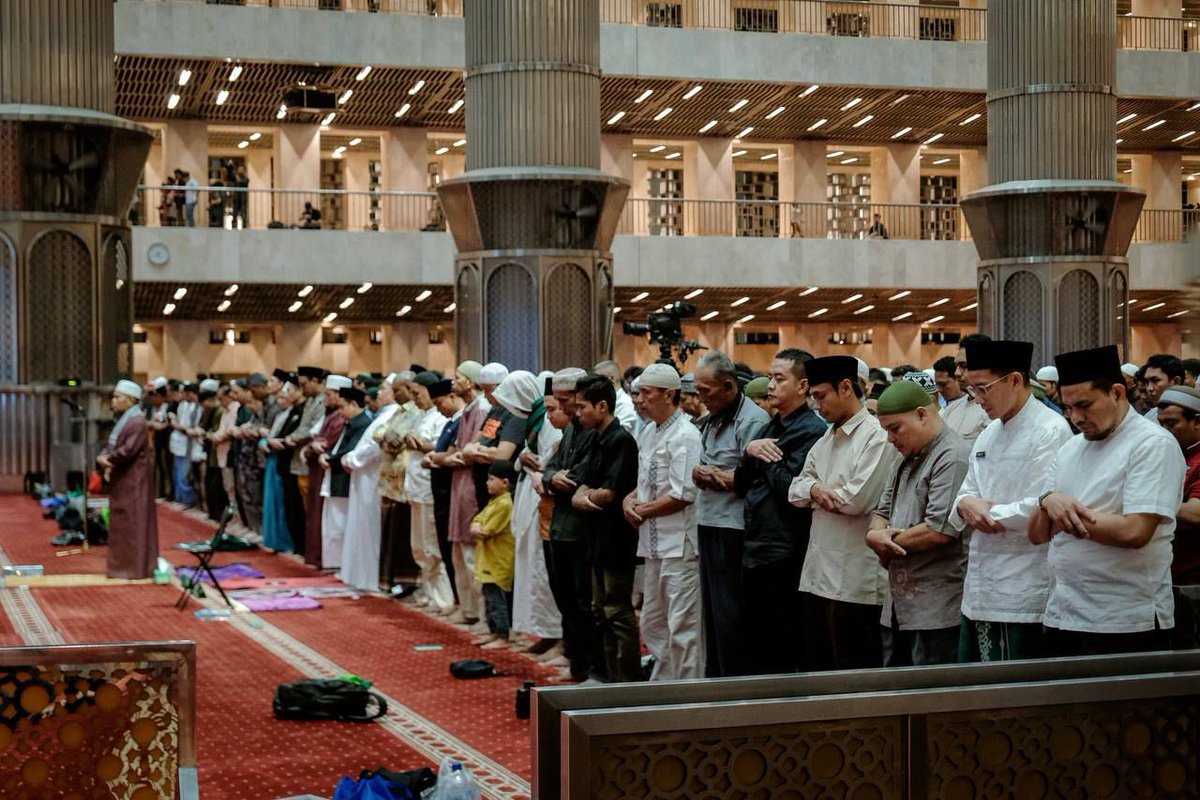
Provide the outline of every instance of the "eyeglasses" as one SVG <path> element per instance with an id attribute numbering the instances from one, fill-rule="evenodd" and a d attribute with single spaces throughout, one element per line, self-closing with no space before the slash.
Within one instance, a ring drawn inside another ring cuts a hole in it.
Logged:
<path id="1" fill-rule="evenodd" d="M 1010 375 L 1015 373 L 1008 373 L 987 384 L 980 386 L 972 386 L 968 385 L 965 389 L 966 394 L 973 399 L 981 398 L 985 397 L 992 387 L 1005 380 Z"/>

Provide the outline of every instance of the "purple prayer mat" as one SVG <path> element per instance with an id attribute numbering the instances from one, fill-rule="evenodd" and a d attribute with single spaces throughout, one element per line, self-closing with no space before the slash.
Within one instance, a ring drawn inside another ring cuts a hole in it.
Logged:
<path id="1" fill-rule="evenodd" d="M 314 610 L 322 608 L 322 604 L 310 597 L 300 596 L 282 597 L 273 596 L 269 597 L 239 597 L 238 601 L 244 605 L 248 610 L 259 613 L 265 612 L 280 611 Z"/>
<path id="2" fill-rule="evenodd" d="M 218 581 L 224 581 L 232 579 L 261 578 L 266 577 L 263 573 L 245 563 L 240 562 L 227 565 L 215 567 L 212 570 Z M 211 584 L 212 582 L 208 575 L 190 567 L 178 567 L 175 572 L 180 578 L 194 581 L 198 579 L 203 583 Z"/>

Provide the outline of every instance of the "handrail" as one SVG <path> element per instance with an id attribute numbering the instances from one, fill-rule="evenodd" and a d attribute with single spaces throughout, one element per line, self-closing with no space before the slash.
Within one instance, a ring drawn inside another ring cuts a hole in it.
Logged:
<path id="1" fill-rule="evenodd" d="M 726 30 L 767 33 L 785 33 L 866 38 L 904 38 L 927 41 L 986 41 L 986 8 L 964 8 L 896 3 L 878 3 L 865 0 L 600 0 L 600 22 L 648 27 Z M 117 2 L 202 3 L 230 6 L 413 15 L 439 17 L 462 17 L 464 0 L 117 0 Z M 1189 52 L 1200 49 L 1200 19 L 1174 17 L 1118 16 L 1118 48 Z"/>

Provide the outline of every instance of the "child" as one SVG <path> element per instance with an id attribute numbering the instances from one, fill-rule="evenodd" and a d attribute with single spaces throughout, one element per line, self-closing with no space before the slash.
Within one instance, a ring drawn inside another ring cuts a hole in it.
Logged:
<path id="1" fill-rule="evenodd" d="M 488 504 L 474 517 L 470 532 L 477 537 L 475 577 L 482 587 L 485 603 L 485 615 L 489 634 L 472 642 L 486 649 L 494 649 L 506 646 L 510 633 L 515 552 L 515 541 L 511 529 L 511 519 L 513 502 L 511 491 L 516 479 L 516 472 L 512 461 L 501 460 L 493 463 L 489 468 L 486 486 L 490 497 Z"/>

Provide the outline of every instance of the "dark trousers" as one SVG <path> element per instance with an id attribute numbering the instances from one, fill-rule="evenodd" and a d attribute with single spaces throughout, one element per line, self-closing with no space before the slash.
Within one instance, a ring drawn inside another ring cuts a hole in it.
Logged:
<path id="1" fill-rule="evenodd" d="M 636 681 L 641 679 L 639 629 L 632 602 L 635 567 L 631 564 L 627 567 L 606 567 L 595 565 L 592 572 L 592 606 L 595 628 L 598 632 L 599 650 L 593 654 L 594 664 L 604 666 L 604 673 L 609 681 L 618 682 Z"/>
<path id="2" fill-rule="evenodd" d="M 169 430 L 165 436 L 160 432 L 156 432 L 154 437 L 155 453 L 155 471 L 157 487 L 157 496 L 169 500 L 173 499 L 174 492 L 173 469 L 173 457 L 169 450 Z"/>
<path id="3" fill-rule="evenodd" d="M 489 631 L 503 638 L 508 638 L 512 619 L 512 592 L 505 590 L 496 583 L 482 583 L 481 587 L 485 605 L 485 618 Z"/>
<path id="4" fill-rule="evenodd" d="M 700 558 L 700 574 L 705 656 L 704 677 L 728 677 L 748 674 L 744 641 L 743 610 L 745 606 L 741 567 L 743 558 L 744 534 L 742 530 L 699 525 L 698 538 Z"/>
<path id="5" fill-rule="evenodd" d="M 880 626 L 884 667 L 920 666 L 958 663 L 960 630 L 958 625 L 949 628 L 918 630 L 901 630 L 893 609 L 891 627 Z"/>
<path id="6" fill-rule="evenodd" d="M 1158 629 L 1133 633 L 1096 633 L 1065 630 L 1045 627 L 1045 643 L 1048 654 L 1053 657 L 1066 657 L 1154 652 L 1171 649 L 1171 630 Z"/>
<path id="7" fill-rule="evenodd" d="M 381 581 L 390 588 L 397 583 L 415 584 L 420 573 L 413 560 L 411 554 L 411 508 L 409 504 L 391 500 L 385 500 L 381 546 Z"/>
<path id="8" fill-rule="evenodd" d="M 306 541 L 304 535 L 306 520 L 303 498 L 300 489 L 298 477 L 286 469 L 281 475 L 283 494 L 284 511 L 288 529 L 292 534 L 293 551 L 301 556 L 305 554 Z"/>
<path id="9" fill-rule="evenodd" d="M 589 540 L 583 539 L 574 541 L 551 540 L 550 549 L 553 566 L 550 572 L 551 591 L 562 617 L 564 653 L 571 663 L 571 675 L 578 680 L 586 678 L 593 667 L 600 666 L 592 661 L 597 650 L 598 633 L 592 611 L 592 575 Z"/>
<path id="10" fill-rule="evenodd" d="M 223 471 L 220 467 L 210 464 L 205 469 L 205 495 L 207 503 L 207 513 L 210 519 L 219 520 L 230 501 L 225 491 Z"/>
<path id="11" fill-rule="evenodd" d="M 804 616 L 804 670 L 811 671 L 878 668 L 883 665 L 880 617 L 880 606 L 845 602 L 802 593 Z"/>
<path id="12" fill-rule="evenodd" d="M 804 635 L 801 596 L 798 587 L 803 562 L 802 555 L 767 564 L 746 568 L 742 577 L 746 601 L 745 612 L 747 635 L 746 644 L 749 674 L 781 674 L 798 672 L 801 662 L 801 644 Z"/>

